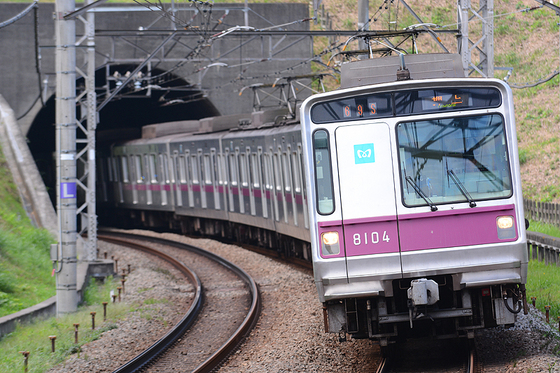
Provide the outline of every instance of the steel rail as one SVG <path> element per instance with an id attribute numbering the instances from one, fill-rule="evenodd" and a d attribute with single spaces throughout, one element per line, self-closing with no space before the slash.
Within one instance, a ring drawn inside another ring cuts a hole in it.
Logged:
<path id="1" fill-rule="evenodd" d="M 193 370 L 193 373 L 203 373 L 213 371 L 224 359 L 228 357 L 245 338 L 254 327 L 260 314 L 261 306 L 260 294 L 256 282 L 244 270 L 225 259 L 215 254 L 197 247 L 175 241 L 154 237 L 117 232 L 111 232 L 112 239 L 117 240 L 116 237 L 127 239 L 136 239 L 140 238 L 145 241 L 165 245 L 192 252 L 205 257 L 220 264 L 233 272 L 247 284 L 252 298 L 251 305 L 245 318 L 241 324 L 230 338 L 206 360 Z M 112 373 L 122 373 L 135 372 L 141 368 L 132 365 L 131 361 Z M 154 359 L 166 349 L 162 349 L 151 357 L 150 362 Z M 166 345 L 168 347 L 185 332 L 188 327 L 181 334 L 177 333 L 174 341 Z M 105 239 L 107 231 L 98 237 Z M 130 369 L 124 370 L 119 369 L 128 367 L 130 363 Z M 142 367 L 148 363 L 142 363 Z M 146 351 L 140 355 L 147 354 Z"/>
<path id="2" fill-rule="evenodd" d="M 134 243 L 124 239 L 120 239 L 108 234 L 99 234 L 98 239 L 111 243 L 129 247 L 138 250 L 143 251 L 161 258 L 171 264 L 182 273 L 186 275 L 195 284 L 195 297 L 191 306 L 187 312 L 179 322 L 168 332 L 161 338 L 137 356 L 113 371 L 113 373 L 123 373 L 136 372 L 143 368 L 177 341 L 193 324 L 202 308 L 203 300 L 203 295 L 201 282 L 197 275 L 184 264 L 172 257 L 158 250 L 153 249 L 147 246 Z"/>

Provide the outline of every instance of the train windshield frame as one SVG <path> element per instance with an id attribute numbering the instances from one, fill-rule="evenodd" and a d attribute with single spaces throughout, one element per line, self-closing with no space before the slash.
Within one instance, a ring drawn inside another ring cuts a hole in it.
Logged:
<path id="1" fill-rule="evenodd" d="M 426 119 L 420 118 L 415 120 L 399 122 L 396 126 L 398 154 L 401 182 L 402 202 L 407 207 L 429 206 L 454 203 L 469 202 L 474 208 L 474 201 L 510 198 L 513 193 L 512 179 L 504 117 L 499 113 Z"/>

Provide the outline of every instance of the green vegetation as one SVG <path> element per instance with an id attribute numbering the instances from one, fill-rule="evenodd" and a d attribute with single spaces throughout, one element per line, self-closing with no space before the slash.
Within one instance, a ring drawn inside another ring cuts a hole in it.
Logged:
<path id="1" fill-rule="evenodd" d="M 530 260 L 529 264 L 527 288 L 527 296 L 529 303 L 532 296 L 536 298 L 536 305 L 538 309 L 544 312 L 546 305 L 550 305 L 550 320 L 555 322 L 560 313 L 560 268 L 550 265 L 546 265 L 542 262 L 534 260 Z M 560 237 L 560 228 L 555 226 L 534 221 L 530 221 L 530 225 L 529 230 L 545 234 L 556 237 Z"/>
<path id="2" fill-rule="evenodd" d="M 30 351 L 29 360 L 29 372 L 36 373 L 44 372 L 67 359 L 70 355 L 75 354 L 87 360 L 87 356 L 82 355 L 81 348 L 84 344 L 98 339 L 103 332 L 117 328 L 116 321 L 125 317 L 131 310 L 133 306 L 122 303 L 109 303 L 107 307 L 107 321 L 103 322 L 103 312 L 102 301 L 109 301 L 110 290 L 118 287 L 118 282 L 108 278 L 102 286 L 92 282 L 85 291 L 84 302 L 85 306 L 80 307 L 78 312 L 58 318 L 53 318 L 27 325 L 18 325 L 17 330 L 0 340 L 0 367 L 3 372 L 23 372 L 23 358 L 19 351 Z M 80 323 L 78 344 L 74 344 L 74 325 Z M 56 353 L 51 353 L 51 342 L 49 338 L 52 334 L 56 336 Z M 92 331 L 91 326 L 92 317 L 89 312 L 96 312 L 96 329 Z"/>
<path id="3" fill-rule="evenodd" d="M 0 201 L 0 317 L 15 312 L 43 301 L 55 295 L 55 278 L 50 276 L 52 268 L 49 256 L 50 244 L 54 242 L 53 237 L 46 230 L 34 228 L 21 205 L 18 192 L 4 158 L 3 154 L 0 150 Z"/>

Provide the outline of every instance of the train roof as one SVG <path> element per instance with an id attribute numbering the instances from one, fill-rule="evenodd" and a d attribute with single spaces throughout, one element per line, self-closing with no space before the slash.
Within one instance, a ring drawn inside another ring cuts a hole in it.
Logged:
<path id="1" fill-rule="evenodd" d="M 203 118 L 199 120 L 195 120 L 168 122 L 144 126 L 142 129 L 142 139 L 164 138 L 168 136 L 178 136 L 182 135 L 189 136 L 195 135 L 200 136 L 204 134 L 228 131 L 237 131 L 257 129 L 265 127 L 274 127 L 292 121 L 299 120 L 292 115 L 287 108 L 275 109 L 277 110 L 260 111 L 244 114 L 237 114 L 222 116 Z"/>
<path id="2" fill-rule="evenodd" d="M 374 59 L 369 59 L 352 62 L 342 65 L 341 70 L 341 84 L 340 89 L 351 88 L 360 86 L 394 82 L 398 80 L 398 71 L 402 71 L 402 63 L 401 56 L 392 56 Z M 442 53 L 440 54 L 415 54 L 401 55 L 404 62 L 405 68 L 409 71 L 411 80 L 446 78 L 465 78 L 461 57 L 460 54 Z"/>

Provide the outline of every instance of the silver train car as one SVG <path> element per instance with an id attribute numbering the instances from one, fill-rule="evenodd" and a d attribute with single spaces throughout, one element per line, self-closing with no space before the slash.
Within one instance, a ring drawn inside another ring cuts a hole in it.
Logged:
<path id="1" fill-rule="evenodd" d="M 312 262 L 319 299 L 323 304 L 326 331 L 341 335 L 377 340 L 384 348 L 407 336 L 473 337 L 476 329 L 514 323 L 516 314 L 526 307 L 525 290 L 528 260 L 512 94 L 510 88 L 500 80 L 465 78 L 457 55 L 416 55 L 405 57 L 408 69 L 399 58 L 369 60 L 343 65 L 341 90 L 310 96 L 294 116 L 284 110 L 210 118 L 197 121 L 167 123 L 144 127 L 142 139 L 113 144 L 110 155 L 102 160 L 98 201 L 104 204 L 114 222 L 163 230 L 169 229 L 251 243 L 275 250 L 281 255 Z"/>
<path id="2" fill-rule="evenodd" d="M 512 92 L 508 85 L 498 79 L 463 78 L 459 61 L 443 55 L 407 59 L 408 70 L 396 57 L 380 67 L 372 60 L 347 65 L 342 72 L 342 89 L 309 97 L 301 107 L 302 137 L 306 161 L 314 274 L 320 300 L 324 305 L 329 331 L 377 340 L 385 347 L 402 335 L 473 336 L 475 329 L 514 323 L 516 314 L 526 305 L 524 286 L 526 282 L 528 259 Z M 404 72 L 410 75 L 397 79 Z"/>
<path id="3" fill-rule="evenodd" d="M 307 196 L 304 183 L 303 152 L 299 122 L 297 118 L 290 119 L 287 109 L 241 115 L 224 116 L 193 121 L 174 122 L 144 127 L 142 138 L 111 145 L 111 155 L 99 164 L 100 180 L 98 201 L 109 215 L 102 220 L 125 227 L 146 227 L 154 229 L 171 229 L 187 234 L 199 234 L 259 245 L 277 251 L 279 255 L 311 261 Z"/>

